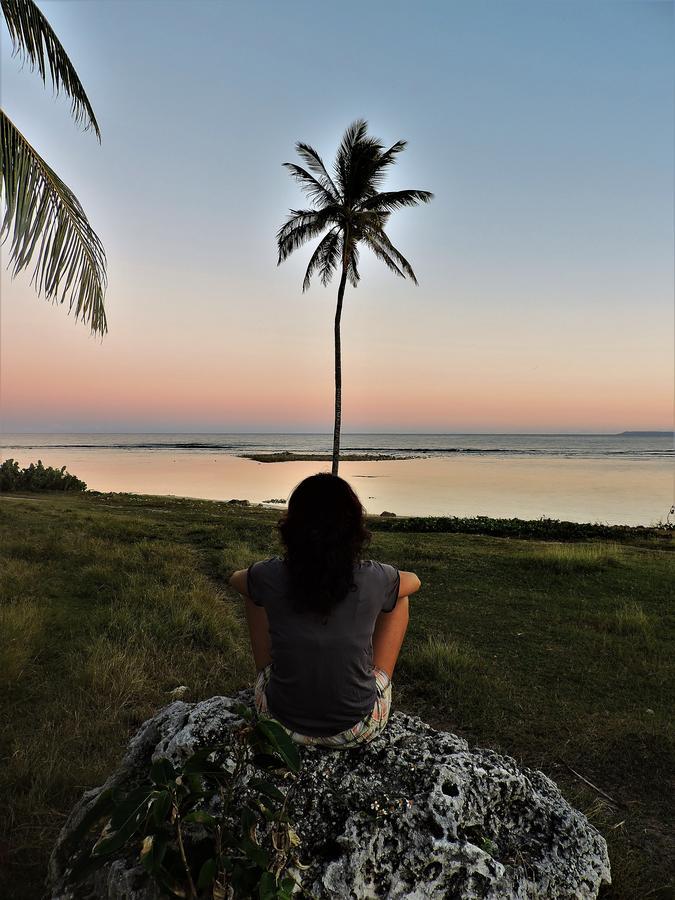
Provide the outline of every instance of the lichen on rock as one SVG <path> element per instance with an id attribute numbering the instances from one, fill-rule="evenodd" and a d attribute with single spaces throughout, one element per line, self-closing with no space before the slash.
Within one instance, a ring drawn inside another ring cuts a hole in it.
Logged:
<path id="1" fill-rule="evenodd" d="M 593 898 L 611 877 L 605 840 L 586 818 L 565 801 L 555 784 L 541 772 L 518 767 L 514 760 L 485 749 L 471 749 L 463 738 L 433 729 L 417 718 L 396 711 L 383 734 L 369 745 L 343 752 L 302 747 L 302 768 L 293 792 L 290 813 L 300 840 L 300 866 L 293 872 L 307 894 L 317 898 L 397 898 L 465 898 L 493 900 L 543 898 Z M 96 900 L 153 900 L 161 895 L 135 860 L 121 854 L 104 867 L 77 880 L 72 873 L 73 860 L 84 852 L 76 831 L 105 789 L 131 789 L 143 779 L 152 761 L 164 757 L 181 764 L 199 748 L 223 741 L 242 723 L 234 710 L 240 702 L 250 702 L 250 691 L 233 698 L 216 697 L 196 703 L 175 701 L 145 723 L 131 741 L 122 764 L 102 787 L 86 792 L 69 816 L 50 858 L 49 887 L 52 900 Z"/>

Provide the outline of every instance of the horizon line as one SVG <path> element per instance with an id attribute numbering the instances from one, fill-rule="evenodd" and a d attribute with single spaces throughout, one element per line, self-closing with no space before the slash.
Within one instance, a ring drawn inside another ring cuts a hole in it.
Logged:
<path id="1" fill-rule="evenodd" d="M 342 431 L 341 436 L 380 435 L 443 436 L 591 436 L 620 436 L 630 434 L 675 435 L 675 428 L 629 428 L 621 431 L 455 431 L 448 432 L 424 431 Z M 218 436 L 241 435 L 277 435 L 322 436 L 333 437 L 333 431 L 280 431 L 276 430 L 258 431 L 219 431 L 197 430 L 185 431 L 173 429 L 169 430 L 150 430 L 136 431 L 114 430 L 53 430 L 49 431 L 21 430 L 6 431 L 0 430 L 0 437 L 12 435 L 68 435 L 85 434 L 108 435 L 177 435 L 205 435 Z"/>

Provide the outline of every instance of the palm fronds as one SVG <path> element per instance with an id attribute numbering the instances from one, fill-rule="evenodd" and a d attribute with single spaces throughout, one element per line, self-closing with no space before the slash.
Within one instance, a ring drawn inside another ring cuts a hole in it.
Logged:
<path id="1" fill-rule="evenodd" d="M 310 200 L 322 204 L 326 203 L 330 204 L 338 202 L 336 198 L 328 187 L 308 172 L 303 168 L 293 163 L 284 163 L 284 165 L 299 184 Z"/>
<path id="2" fill-rule="evenodd" d="M 310 260 L 303 283 L 303 291 L 307 290 L 315 273 L 320 273 L 322 284 L 326 285 L 342 261 L 342 270 L 351 284 L 356 287 L 360 278 L 358 263 L 358 246 L 363 243 L 396 275 L 409 278 L 417 285 L 417 280 L 410 264 L 391 243 L 384 230 L 391 213 L 396 210 L 430 202 L 434 195 L 428 191 L 413 189 L 383 192 L 378 189 L 388 169 L 407 145 L 402 139 L 387 148 L 380 140 L 367 134 L 367 121 L 360 119 L 349 125 L 342 138 L 333 164 L 334 176 L 330 175 L 321 157 L 313 147 L 303 142 L 296 143 L 296 149 L 305 166 L 284 162 L 284 166 L 299 184 L 313 206 L 304 210 L 291 210 L 287 220 L 277 233 L 278 264 L 288 258 L 294 251 L 312 238 L 322 238 Z M 340 249 L 333 237 L 341 233 L 343 240 Z"/>
<path id="3" fill-rule="evenodd" d="M 408 277 L 417 285 L 418 281 L 410 264 L 394 246 L 384 232 L 379 232 L 366 235 L 364 241 L 378 259 L 379 259 L 393 272 L 403 278 Z"/>
<path id="4" fill-rule="evenodd" d="M 311 278 L 314 273 L 318 271 L 321 282 L 325 286 L 329 283 L 337 267 L 339 257 L 340 239 L 339 226 L 335 226 L 323 238 L 317 246 L 309 262 L 303 283 L 303 294 L 310 286 Z"/>
<path id="5" fill-rule="evenodd" d="M 296 249 L 311 239 L 320 235 L 328 224 L 335 221 L 336 211 L 332 206 L 317 210 L 291 210 L 286 222 L 277 232 L 278 258 L 279 264 L 283 261 Z"/>
<path id="6" fill-rule="evenodd" d="M 0 4 L 14 48 L 15 54 L 19 54 L 28 61 L 33 69 L 37 69 L 45 84 L 48 71 L 57 94 L 62 90 L 71 98 L 71 112 L 76 122 L 83 125 L 85 130 L 92 129 L 100 141 L 100 131 L 90 102 L 75 70 L 57 36 L 40 10 L 32 0 L 0 0 Z"/>
<path id="7" fill-rule="evenodd" d="M 299 141 L 296 145 L 296 150 L 306 163 L 309 169 L 316 174 L 323 185 L 333 196 L 336 201 L 340 199 L 339 191 L 330 176 L 319 154 L 309 145 Z"/>
<path id="8" fill-rule="evenodd" d="M 106 285 L 106 258 L 102 244 L 90 225 L 78 200 L 69 188 L 37 153 L 4 112 L 0 111 L 0 195 L 5 205 L 5 213 L 0 226 L 0 241 L 5 242 L 11 235 L 10 264 L 13 276 L 27 267 L 37 251 L 37 257 L 32 279 L 39 294 L 54 302 L 68 302 L 71 311 L 89 325 L 93 333 L 105 333 L 107 329 L 104 301 Z"/>
<path id="9" fill-rule="evenodd" d="M 381 192 L 366 198 L 358 204 L 359 209 L 368 210 L 383 210 L 392 211 L 406 207 L 412 207 L 421 202 L 426 203 L 430 202 L 433 198 L 433 194 L 427 191 L 415 190 L 402 190 L 391 192 Z"/>

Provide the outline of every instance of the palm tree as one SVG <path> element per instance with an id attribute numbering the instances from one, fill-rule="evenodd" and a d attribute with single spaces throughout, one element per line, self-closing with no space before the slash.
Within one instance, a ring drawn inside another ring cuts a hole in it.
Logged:
<path id="1" fill-rule="evenodd" d="M 53 302 L 69 302 L 69 310 L 90 326 L 92 333 L 104 334 L 107 330 L 104 302 L 106 283 L 106 259 L 103 247 L 75 195 L 37 152 L 4 112 L 0 109 L 0 203 L 5 208 L 0 223 L 0 243 L 11 237 L 9 263 L 14 277 L 35 259 L 32 281 L 38 293 Z M 52 28 L 33 0 L 0 0 L 0 7 L 16 53 L 38 70 L 44 84 L 48 73 L 56 93 L 63 91 L 71 98 L 71 112 L 76 122 L 93 131 L 100 142 L 100 130 L 90 103 L 74 68 Z"/>
<path id="2" fill-rule="evenodd" d="M 334 329 L 335 371 L 335 411 L 332 462 L 332 473 L 338 475 L 341 416 L 341 357 L 340 322 L 346 283 L 357 287 L 359 280 L 359 245 L 367 247 L 396 275 L 409 278 L 417 285 L 417 280 L 410 264 L 392 244 L 384 230 L 393 210 L 431 201 L 433 194 L 419 190 L 379 191 L 387 169 L 406 146 L 406 141 L 398 141 L 387 149 L 379 140 L 367 135 L 367 122 L 357 119 L 345 132 L 337 152 L 331 177 L 319 155 L 310 145 L 298 142 L 295 149 L 308 168 L 291 163 L 283 164 L 299 183 L 312 205 L 310 209 L 291 210 L 286 222 L 277 233 L 278 264 L 288 258 L 292 252 L 311 239 L 323 236 L 310 258 L 303 284 L 303 292 L 309 288 L 313 274 L 317 273 L 323 285 L 327 286 L 336 270 L 340 273 Z"/>

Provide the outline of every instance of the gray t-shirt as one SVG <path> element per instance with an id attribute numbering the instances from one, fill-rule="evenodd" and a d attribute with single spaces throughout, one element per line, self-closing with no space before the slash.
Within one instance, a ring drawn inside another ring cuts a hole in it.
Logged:
<path id="1" fill-rule="evenodd" d="M 277 556 L 251 564 L 247 575 L 248 595 L 256 605 L 264 607 L 268 616 L 271 642 L 272 670 L 266 693 L 269 712 L 290 729 L 303 734 L 317 736 L 333 735 L 352 727 L 370 712 L 376 700 L 376 687 L 373 666 L 372 634 L 379 612 L 391 612 L 397 603 L 401 574 L 395 567 L 372 560 L 363 561 L 354 568 L 355 591 L 349 591 L 324 622 L 317 613 L 296 611 L 289 595 L 289 576 L 285 560 Z"/>

